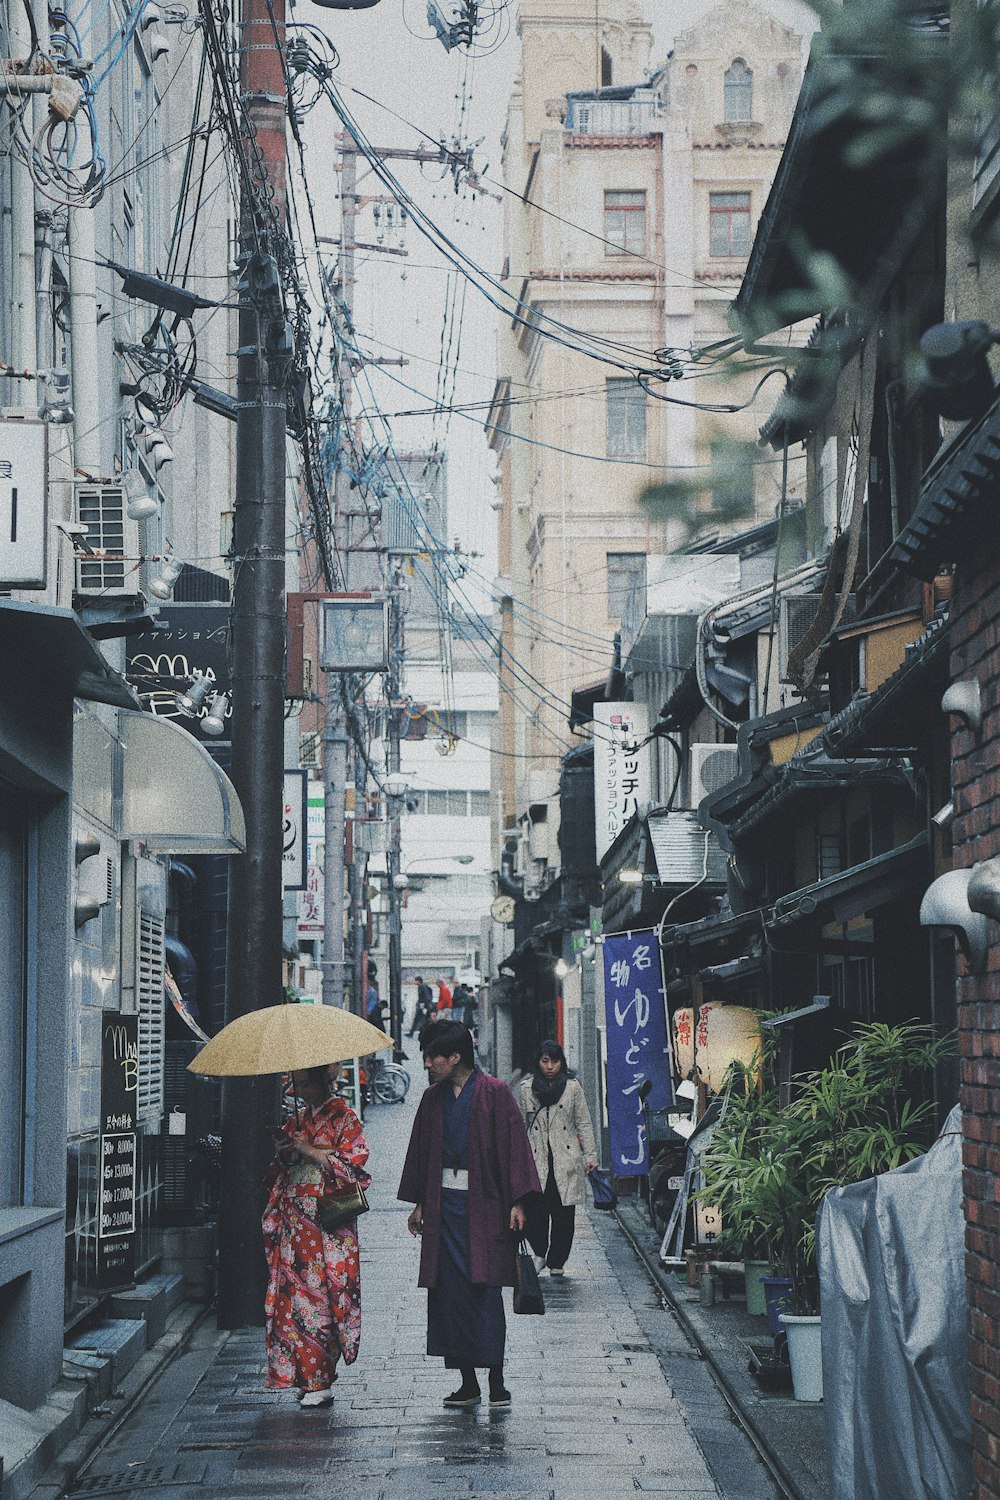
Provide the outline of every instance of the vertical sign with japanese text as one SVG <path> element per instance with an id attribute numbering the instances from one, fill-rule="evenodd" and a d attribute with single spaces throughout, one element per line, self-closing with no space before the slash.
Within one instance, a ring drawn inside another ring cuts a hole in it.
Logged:
<path id="1" fill-rule="evenodd" d="M 304 769 L 285 769 L 283 787 L 282 840 L 282 882 L 284 891 L 301 891 L 307 888 L 307 867 L 308 771 Z"/>
<path id="2" fill-rule="evenodd" d="M 102 1016 L 100 1178 L 98 1213 L 99 1287 L 106 1289 L 132 1282 L 134 1269 L 136 1130 L 138 1101 L 138 1016 L 105 1011 Z"/>
<path id="3" fill-rule="evenodd" d="M 612 1173 L 619 1176 L 643 1175 L 648 1171 L 647 1110 L 668 1109 L 673 1102 L 669 1048 L 667 1038 L 666 1014 L 657 941 L 654 931 L 605 936 L 603 954 L 607 1063 L 607 1091 Z M 651 1084 L 645 1103 L 639 1095 L 647 1079 Z"/>
<path id="4" fill-rule="evenodd" d="M 651 765 L 649 744 L 649 712 L 645 704 L 598 702 L 594 706 L 595 746 L 595 814 L 596 850 L 598 863 L 630 819 L 639 812 L 644 812 L 651 797 Z"/>

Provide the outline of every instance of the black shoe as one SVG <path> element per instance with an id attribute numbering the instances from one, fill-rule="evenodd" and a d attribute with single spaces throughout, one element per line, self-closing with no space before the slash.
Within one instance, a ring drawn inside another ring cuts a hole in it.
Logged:
<path id="1" fill-rule="evenodd" d="M 464 1386 L 445 1397 L 443 1403 L 444 1407 L 452 1409 L 470 1409 L 481 1404 L 481 1392 L 479 1388 L 471 1389 Z"/>
<path id="2" fill-rule="evenodd" d="M 511 1393 L 504 1387 L 490 1388 L 489 1403 L 492 1408 L 509 1408 L 512 1403 Z"/>

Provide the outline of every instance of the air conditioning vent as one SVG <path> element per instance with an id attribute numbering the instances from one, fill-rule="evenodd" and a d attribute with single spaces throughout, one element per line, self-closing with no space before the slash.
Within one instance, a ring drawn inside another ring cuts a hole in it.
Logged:
<path id="1" fill-rule="evenodd" d="M 140 905 L 138 927 L 137 988 L 138 1014 L 139 1068 L 137 1112 L 139 1120 L 158 1128 L 163 1108 L 164 1064 L 164 973 L 165 963 L 164 922 Z"/>
<path id="2" fill-rule="evenodd" d="M 735 745 L 697 743 L 690 746 L 690 806 L 696 809 L 704 798 L 720 790 L 735 778 L 738 770 L 738 751 Z"/>
<path id="3" fill-rule="evenodd" d="M 100 595 L 104 597 L 135 596 L 140 592 L 138 523 L 126 516 L 126 496 L 120 485 L 80 484 L 76 490 L 77 521 L 87 528 L 77 557 L 76 589 L 77 595 Z"/>
<path id="4" fill-rule="evenodd" d="M 726 857 L 720 847 L 715 834 L 701 827 L 695 811 L 677 811 L 652 814 L 647 822 L 658 878 L 662 884 L 683 886 L 702 881 L 709 885 L 724 886 L 726 878 Z"/>

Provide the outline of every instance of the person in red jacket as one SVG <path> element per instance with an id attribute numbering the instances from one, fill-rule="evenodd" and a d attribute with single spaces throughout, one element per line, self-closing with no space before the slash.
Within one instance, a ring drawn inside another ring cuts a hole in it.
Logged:
<path id="1" fill-rule="evenodd" d="M 453 994 L 443 975 L 437 982 L 438 994 L 436 1008 L 435 1021 L 450 1021 L 454 1018 L 452 1008 L 453 1002 Z"/>

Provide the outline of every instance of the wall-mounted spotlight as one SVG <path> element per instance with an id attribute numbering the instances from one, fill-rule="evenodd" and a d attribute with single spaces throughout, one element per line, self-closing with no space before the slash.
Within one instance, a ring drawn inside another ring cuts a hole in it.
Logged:
<path id="1" fill-rule="evenodd" d="M 149 583 L 148 590 L 155 598 L 165 601 L 170 599 L 173 593 L 174 587 L 184 565 L 183 561 L 172 557 L 168 557 L 162 561 L 159 574 Z"/>
<path id="2" fill-rule="evenodd" d="M 214 689 L 214 682 L 206 676 L 201 676 L 194 679 L 190 687 L 177 698 L 177 706 L 184 715 L 193 717 L 205 706 Z"/>
<path id="3" fill-rule="evenodd" d="M 152 26 L 162 23 L 163 17 L 160 8 L 155 4 L 151 3 L 146 5 L 141 17 L 140 24 L 141 30 L 146 31 Z"/>
<path id="4" fill-rule="evenodd" d="M 967 421 L 979 416 L 990 406 L 995 394 L 992 376 L 986 354 L 998 336 L 986 323 L 977 319 L 937 324 L 928 329 L 920 338 L 920 351 L 924 361 L 923 386 L 932 405 L 946 420 Z"/>
<path id="5" fill-rule="evenodd" d="M 151 495 L 143 478 L 137 469 L 128 469 L 123 473 L 121 481 L 122 489 L 126 499 L 126 515 L 133 520 L 149 519 L 159 513 L 159 504 L 155 497 Z"/>
<path id="6" fill-rule="evenodd" d="M 227 695 L 215 693 L 209 706 L 208 714 L 201 720 L 201 727 L 204 733 L 212 737 L 219 737 L 225 733 L 226 725 L 225 721 L 229 710 L 229 700 Z"/>
<path id="7" fill-rule="evenodd" d="M 566 977 L 570 972 L 570 967 L 566 961 L 561 957 L 555 962 L 554 971 L 556 976 L 561 979 Z"/>
<path id="8" fill-rule="evenodd" d="M 158 35 L 151 39 L 150 46 L 150 53 L 152 61 L 158 61 L 169 56 L 171 50 L 169 41 L 162 35 Z"/>

